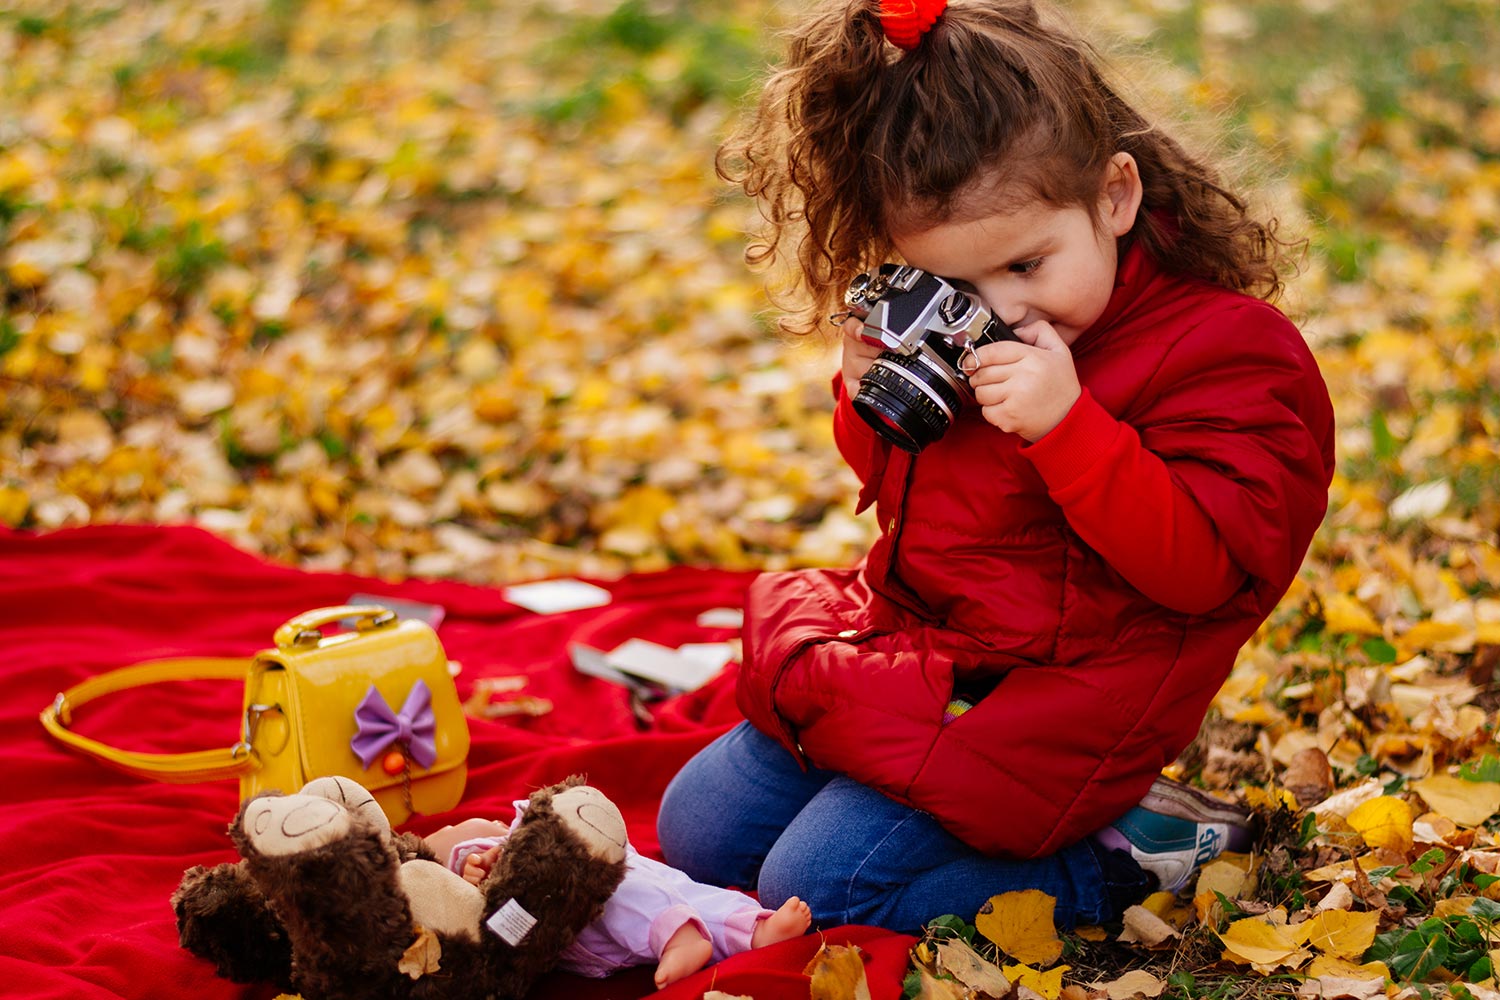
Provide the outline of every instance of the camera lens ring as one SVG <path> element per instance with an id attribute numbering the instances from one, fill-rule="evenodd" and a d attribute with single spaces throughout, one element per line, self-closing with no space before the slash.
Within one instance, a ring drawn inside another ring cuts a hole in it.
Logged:
<path id="1" fill-rule="evenodd" d="M 866 422 L 884 438 L 904 450 L 916 454 L 943 436 L 951 425 L 961 406 L 962 399 L 953 383 L 924 359 L 888 351 L 882 353 L 860 381 L 860 387 L 852 401 L 856 410 Z"/>

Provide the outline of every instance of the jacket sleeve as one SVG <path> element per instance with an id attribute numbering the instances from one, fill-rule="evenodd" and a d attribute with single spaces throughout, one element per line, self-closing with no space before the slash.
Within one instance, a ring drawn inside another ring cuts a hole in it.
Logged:
<path id="1" fill-rule="evenodd" d="M 1259 302 L 1243 305 L 1188 333 L 1167 355 L 1142 397 L 1152 401 L 1122 422 L 1109 415 L 1086 391 L 1059 427 L 1025 450 L 1076 532 L 1133 585 L 1160 604 L 1189 613 L 1206 613 L 1230 598 L 1248 579 L 1267 612 L 1292 581 L 1327 505 L 1327 489 L 1333 470 L 1331 403 L 1317 366 L 1296 328 L 1271 307 Z"/>

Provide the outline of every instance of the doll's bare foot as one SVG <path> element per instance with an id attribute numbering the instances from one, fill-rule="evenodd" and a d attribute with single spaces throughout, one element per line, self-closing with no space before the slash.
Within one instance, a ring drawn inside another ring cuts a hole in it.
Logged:
<path id="1" fill-rule="evenodd" d="M 800 936 L 806 932 L 811 922 L 810 907 L 798 897 L 793 896 L 769 916 L 757 922 L 752 934 L 751 947 L 758 948 Z"/>
<path id="2" fill-rule="evenodd" d="M 654 978 L 655 986 L 660 989 L 702 968 L 707 964 L 712 955 L 712 944 L 693 923 L 689 922 L 680 927 L 669 939 L 663 948 Z"/>

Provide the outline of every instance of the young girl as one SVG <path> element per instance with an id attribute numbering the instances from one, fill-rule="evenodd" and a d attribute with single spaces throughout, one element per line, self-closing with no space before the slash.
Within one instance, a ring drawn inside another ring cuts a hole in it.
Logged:
<path id="1" fill-rule="evenodd" d="M 602 915 L 580 933 L 562 954 L 559 967 L 583 976 L 603 977 L 628 966 L 656 963 L 655 984 L 659 989 L 729 955 L 801 936 L 811 924 L 809 907 L 793 895 L 773 911 L 762 908 L 754 899 L 732 890 L 698 884 L 679 871 L 645 857 L 626 844 L 627 871 L 623 882 L 606 904 Z M 529 800 L 515 801 L 516 816 L 511 826 L 477 818 L 444 827 L 423 839 L 436 856 L 473 885 L 479 885 L 498 860 L 511 831 L 520 821 Z"/>
<path id="2" fill-rule="evenodd" d="M 861 480 L 860 509 L 874 504 L 881 535 L 857 568 L 763 574 L 749 590 L 738 701 L 747 719 L 689 761 L 665 792 L 658 827 L 665 858 L 699 880 L 756 889 L 765 906 L 800 894 L 819 923 L 869 923 L 911 932 L 941 913 L 973 914 L 995 893 L 1033 887 L 1055 896 L 1058 924 L 1109 919 L 1153 886 L 1180 888 L 1196 866 L 1246 835 L 1244 815 L 1159 774 L 1191 740 L 1236 655 L 1290 585 L 1325 510 L 1333 465 L 1331 401 L 1300 333 L 1273 306 L 1284 245 L 1211 170 L 1137 112 L 1105 82 L 1088 47 L 1026 0 L 828 0 L 807 15 L 749 121 L 721 153 L 721 172 L 760 200 L 769 229 L 751 261 L 795 260 L 810 306 L 788 324 L 804 331 L 834 312 L 851 277 L 893 257 L 974 291 L 1020 338 L 978 347 L 970 381 L 974 398 L 939 440 L 915 455 L 889 446 L 849 403 L 879 349 L 862 338 L 858 319 L 843 322 L 843 369 L 834 380 L 836 443 Z"/>

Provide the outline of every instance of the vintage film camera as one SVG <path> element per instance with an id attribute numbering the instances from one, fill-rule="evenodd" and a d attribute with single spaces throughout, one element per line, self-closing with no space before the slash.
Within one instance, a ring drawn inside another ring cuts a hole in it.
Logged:
<path id="1" fill-rule="evenodd" d="M 973 372 L 972 351 L 981 344 L 1018 339 L 1010 327 L 983 305 L 977 297 L 932 274 L 909 266 L 884 262 L 874 274 L 863 272 L 852 280 L 844 296 L 849 312 L 864 321 L 864 336 L 881 342 L 886 348 L 863 377 L 852 403 L 858 413 L 884 438 L 914 455 L 946 433 L 965 401 L 973 401 L 966 374 Z"/>

